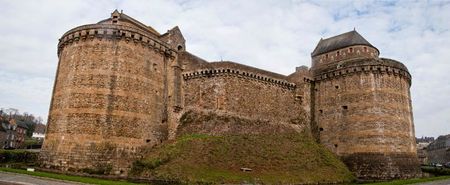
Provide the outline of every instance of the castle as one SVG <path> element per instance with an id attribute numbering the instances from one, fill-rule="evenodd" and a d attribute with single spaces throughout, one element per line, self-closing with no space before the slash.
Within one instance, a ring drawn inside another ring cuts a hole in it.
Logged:
<path id="1" fill-rule="evenodd" d="M 108 18 L 97 23 L 77 27 L 66 32 L 59 41 L 57 53 L 59 60 L 50 109 L 47 134 L 40 157 L 44 167 L 62 170 L 78 170 L 107 164 L 115 175 L 126 174 L 133 160 L 138 159 L 142 148 L 148 148 L 177 137 L 182 116 L 188 112 L 212 112 L 224 116 L 232 116 L 264 121 L 272 125 L 282 125 L 299 132 L 307 131 L 321 143 L 340 157 L 360 179 L 387 179 L 412 177 L 419 174 L 410 93 L 411 77 L 406 67 L 401 63 L 391 59 L 379 58 L 379 50 L 362 37 L 358 32 L 352 31 L 326 39 L 321 39 L 312 53 L 312 67 L 301 66 L 296 68 L 295 72 L 287 76 L 228 61 L 208 62 L 186 51 L 185 39 L 177 26 L 163 34 L 116 10 Z M 237 129 L 230 124 L 219 128 L 206 126 L 196 132 L 216 134 L 251 133 L 252 131 Z"/>

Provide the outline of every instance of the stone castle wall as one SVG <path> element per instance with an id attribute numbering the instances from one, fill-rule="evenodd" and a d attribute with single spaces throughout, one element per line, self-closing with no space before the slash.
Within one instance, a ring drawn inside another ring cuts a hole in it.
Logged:
<path id="1" fill-rule="evenodd" d="M 151 40 L 151 34 L 147 38 L 142 32 L 121 26 L 89 25 L 72 30 L 64 35 L 59 45 L 59 64 L 50 111 L 47 134 L 41 155 L 43 163 L 46 167 L 62 169 L 111 168 L 117 173 L 124 173 L 129 169 L 132 161 L 139 156 L 139 149 L 143 146 L 152 146 L 166 139 L 167 132 L 163 125 L 165 102 L 165 78 L 167 71 L 165 63 L 168 58 L 163 45 Z"/>
<path id="2" fill-rule="evenodd" d="M 228 113 L 236 116 L 240 116 L 252 119 L 259 119 L 277 123 L 294 124 L 309 125 L 309 112 L 301 107 L 309 102 L 304 100 L 295 98 L 297 85 L 288 81 L 285 76 L 279 75 L 271 75 L 271 73 L 245 66 L 229 62 L 217 62 L 211 64 L 206 68 L 201 69 L 184 73 L 185 105 L 187 109 L 211 110 Z"/>
<path id="3" fill-rule="evenodd" d="M 150 148 L 165 140 L 176 138 L 178 130 L 182 133 L 241 134 L 261 133 L 310 131 L 320 142 L 340 156 L 343 160 L 358 177 L 364 179 L 384 179 L 413 177 L 417 172 L 412 110 L 410 93 L 411 77 L 405 66 L 397 61 L 378 58 L 379 50 L 365 45 L 354 45 L 312 57 L 312 68 L 298 67 L 293 74 L 286 76 L 231 62 L 208 62 L 185 51 L 185 41 L 178 26 L 161 35 L 151 28 L 115 10 L 110 18 L 95 24 L 77 27 L 63 35 L 58 46 L 59 63 L 50 110 L 47 135 L 41 153 L 43 167 L 79 171 L 84 169 L 111 170 L 106 173 L 126 175 L 132 162 L 140 156 L 141 148 Z M 193 125 L 181 125 L 186 122 Z"/>
<path id="4" fill-rule="evenodd" d="M 379 54 L 379 52 L 376 48 L 364 45 L 355 45 L 347 47 L 346 47 L 330 52 L 325 53 L 315 56 L 312 57 L 312 68 L 319 68 L 331 65 L 334 65 L 336 61 L 337 62 L 350 59 L 363 58 L 377 58 Z"/>
<path id="5" fill-rule="evenodd" d="M 366 58 L 353 61 L 345 61 L 325 69 L 319 69 L 321 73 L 315 73 L 315 88 L 314 92 L 315 102 L 315 120 L 319 128 L 321 143 L 340 156 L 342 156 L 359 178 L 366 179 L 384 179 L 413 177 L 419 173 L 415 166 L 417 161 L 411 101 L 409 90 L 410 86 L 410 76 L 405 67 L 394 61 L 387 59 Z M 409 171 L 417 170 L 413 173 Z"/>

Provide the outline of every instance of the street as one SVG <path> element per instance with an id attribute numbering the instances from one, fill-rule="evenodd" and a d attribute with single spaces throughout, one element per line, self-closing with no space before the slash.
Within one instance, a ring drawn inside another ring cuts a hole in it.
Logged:
<path id="1" fill-rule="evenodd" d="M 0 185 L 79 185 L 84 183 L 69 182 L 67 181 L 58 180 L 54 179 L 37 177 L 21 174 L 12 173 L 4 172 L 0 172 Z"/>

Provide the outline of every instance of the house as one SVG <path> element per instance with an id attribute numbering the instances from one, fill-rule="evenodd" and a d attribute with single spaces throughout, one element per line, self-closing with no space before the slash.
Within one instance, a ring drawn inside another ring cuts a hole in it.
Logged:
<path id="1" fill-rule="evenodd" d="M 16 122 L 16 120 L 12 118 L 8 119 L 2 118 L 0 132 L 0 141 L 3 149 L 15 149 L 23 147 L 23 145 L 25 140 L 26 132 L 28 128 L 25 123 L 26 122 L 20 121 Z"/>

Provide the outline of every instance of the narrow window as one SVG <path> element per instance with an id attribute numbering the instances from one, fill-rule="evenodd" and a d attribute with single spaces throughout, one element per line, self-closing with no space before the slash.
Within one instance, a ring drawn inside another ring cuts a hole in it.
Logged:
<path id="1" fill-rule="evenodd" d="M 337 89 L 339 89 L 339 86 L 337 85 L 334 87 Z"/>
<path id="2" fill-rule="evenodd" d="M 324 130 L 322 127 L 318 129 L 321 131 L 325 131 Z"/>
<path id="3" fill-rule="evenodd" d="M 113 16 L 114 19 L 119 17 L 117 16 Z"/>
<path id="4" fill-rule="evenodd" d="M 336 144 L 334 144 L 334 147 L 337 148 L 339 146 Z"/>
<path id="5" fill-rule="evenodd" d="M 364 52 L 367 52 L 367 47 L 364 47 Z"/>
<path id="6" fill-rule="evenodd" d="M 300 102 L 301 105 L 303 102 L 303 97 L 300 95 L 296 95 L 296 98 L 295 99 L 299 102 Z"/>
<path id="7" fill-rule="evenodd" d="M 353 48 L 349 48 L 349 52 L 352 53 L 353 52 Z"/>
<path id="8" fill-rule="evenodd" d="M 337 56 L 341 55 L 340 54 L 340 51 L 337 51 Z"/>
<path id="9" fill-rule="evenodd" d="M 323 110 L 319 110 L 320 113 L 323 113 Z"/>
<path id="10" fill-rule="evenodd" d="M 348 106 L 345 105 L 341 107 L 344 109 L 345 110 L 349 109 L 348 108 Z"/>
<path id="11" fill-rule="evenodd" d="M 328 54 L 327 55 L 326 53 L 325 58 L 328 59 Z"/>

